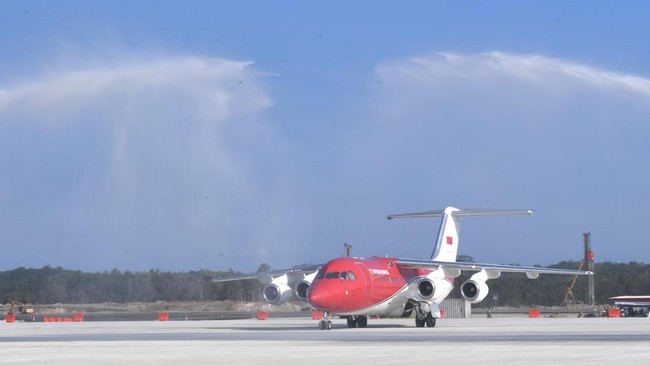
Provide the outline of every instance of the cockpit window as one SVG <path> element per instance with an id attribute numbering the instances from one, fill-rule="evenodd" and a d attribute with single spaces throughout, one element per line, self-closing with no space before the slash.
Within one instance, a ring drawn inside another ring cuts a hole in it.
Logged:
<path id="1" fill-rule="evenodd" d="M 338 278 L 340 275 L 340 273 L 338 272 L 329 272 L 325 274 L 325 278 L 328 279 Z"/>
<path id="2" fill-rule="evenodd" d="M 323 270 L 319 270 L 316 275 L 315 278 L 316 279 L 322 279 L 324 277 L 325 273 Z"/>
<path id="3" fill-rule="evenodd" d="M 356 277 L 353 272 L 349 271 L 344 271 L 342 272 L 328 272 L 323 275 L 323 273 L 319 272 L 316 277 L 316 279 L 320 279 L 324 277 L 326 279 L 331 279 L 340 278 L 343 280 L 355 281 Z"/>

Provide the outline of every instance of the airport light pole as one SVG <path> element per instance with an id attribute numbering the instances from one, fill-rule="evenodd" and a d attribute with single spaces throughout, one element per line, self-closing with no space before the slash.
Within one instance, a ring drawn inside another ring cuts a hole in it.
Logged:
<path id="1" fill-rule="evenodd" d="M 585 255 L 584 260 L 587 265 L 587 270 L 593 273 L 594 271 L 594 253 L 591 247 L 591 232 L 583 233 Z M 586 287 L 586 303 L 590 305 L 595 305 L 595 284 L 594 275 L 589 275 L 591 276 L 587 276 Z"/>
<path id="2" fill-rule="evenodd" d="M 346 242 L 345 244 L 344 242 L 344 247 L 345 257 L 350 257 L 350 253 L 351 251 L 352 245 L 351 245 Z"/>

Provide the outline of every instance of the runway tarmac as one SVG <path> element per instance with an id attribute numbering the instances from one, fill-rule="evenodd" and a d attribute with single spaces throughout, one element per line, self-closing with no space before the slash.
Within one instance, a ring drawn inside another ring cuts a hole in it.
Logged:
<path id="1" fill-rule="evenodd" d="M 324 364 L 340 365 L 365 364 L 390 365 L 420 362 L 456 365 L 471 363 L 518 365 L 610 365 L 623 362 L 627 365 L 647 365 L 650 359 L 650 318 L 543 318 L 441 319 L 435 328 L 415 328 L 412 319 L 392 319 L 370 320 L 367 328 L 347 329 L 344 320 L 335 319 L 332 331 L 322 331 L 317 328 L 317 321 L 303 318 L 272 318 L 268 320 L 171 321 L 167 322 L 147 321 L 63 323 L 0 323 L 0 365 L 91 365 L 95 366 L 120 364 L 137 365 L 202 365 L 211 364 L 272 365 Z"/>

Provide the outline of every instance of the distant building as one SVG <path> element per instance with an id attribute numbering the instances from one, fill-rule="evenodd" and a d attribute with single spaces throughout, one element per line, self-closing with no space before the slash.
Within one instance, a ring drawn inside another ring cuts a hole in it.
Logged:
<path id="1" fill-rule="evenodd" d="M 642 296 L 621 296 L 613 297 L 609 298 L 609 304 L 613 306 L 621 309 L 621 316 L 630 317 L 648 317 L 650 306 L 650 295 L 646 295 Z"/>
<path id="2" fill-rule="evenodd" d="M 471 318 L 471 304 L 467 301 L 463 299 L 446 299 L 440 304 L 440 308 L 444 313 L 444 318 Z"/>

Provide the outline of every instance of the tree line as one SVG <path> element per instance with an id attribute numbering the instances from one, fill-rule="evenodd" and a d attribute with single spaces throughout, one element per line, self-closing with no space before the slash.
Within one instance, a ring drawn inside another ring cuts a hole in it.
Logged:
<path id="1" fill-rule="evenodd" d="M 233 271 L 216 271 L 204 270 L 184 272 L 172 272 L 155 269 L 145 272 L 138 272 L 114 270 L 92 273 L 45 266 L 39 269 L 21 268 L 0 272 L 0 299 L 3 303 L 48 304 L 63 303 L 74 304 L 144 302 L 167 301 L 233 300 L 240 301 L 260 301 L 262 285 L 256 280 L 249 280 L 220 283 L 210 282 L 213 278 L 233 274 Z"/>
<path id="2" fill-rule="evenodd" d="M 518 273 L 503 273 L 499 279 L 487 281 L 490 291 L 488 295 L 477 307 L 515 306 L 559 306 L 563 302 L 574 277 L 565 275 L 542 275 L 537 279 L 528 279 L 526 275 Z M 624 263 L 603 262 L 595 264 L 594 272 L 595 290 L 595 300 L 597 304 L 607 304 L 610 297 L 628 295 L 650 295 L 650 264 L 635 262 Z M 577 303 L 584 302 L 586 298 L 587 288 L 587 276 L 579 276 L 572 288 L 572 292 Z M 581 266 L 579 261 L 564 261 L 548 267 L 554 268 L 577 269 Z M 450 297 L 460 298 L 459 284 L 470 277 L 471 273 L 464 272 L 456 281 L 457 285 Z"/>
<path id="3" fill-rule="evenodd" d="M 117 303 L 167 301 L 204 301 L 227 300 L 260 302 L 263 285 L 256 280 L 248 280 L 218 283 L 211 282 L 212 278 L 233 274 L 233 270 L 223 271 L 202 270 L 185 272 L 172 272 L 155 269 L 145 272 L 136 272 L 115 270 L 91 273 L 47 266 L 39 269 L 19 268 L 0 272 L 0 302 L 5 303 L 15 302 L 35 304 L 71 303 L 81 304 L 113 302 Z M 504 273 L 501 278 L 489 281 L 490 293 L 478 306 L 484 307 L 505 306 L 557 306 L 562 302 L 574 277 L 554 275 L 541 275 L 537 280 L 531 280 L 521 274 Z M 636 262 L 624 263 L 603 262 L 595 264 L 595 294 L 597 303 L 606 304 L 609 297 L 624 295 L 650 295 L 650 265 Z M 584 300 L 586 291 L 586 279 L 581 275 L 572 290 L 576 300 Z M 456 281 L 456 287 L 450 297 L 459 299 L 458 285 L 468 278 L 472 273 L 464 273 Z M 580 262 L 566 261 L 550 267 L 577 269 Z M 270 266 L 263 263 L 258 271 L 269 270 Z M 465 262 L 472 258 L 462 258 Z"/>

